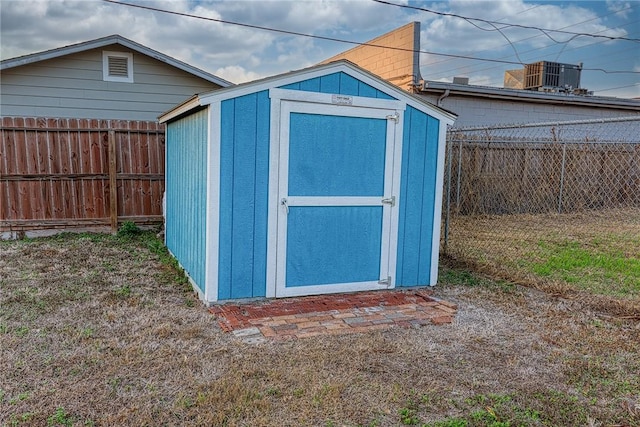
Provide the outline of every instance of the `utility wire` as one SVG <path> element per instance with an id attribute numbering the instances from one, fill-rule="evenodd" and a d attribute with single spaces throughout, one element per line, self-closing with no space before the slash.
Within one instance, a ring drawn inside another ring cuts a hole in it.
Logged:
<path id="1" fill-rule="evenodd" d="M 501 60 L 485 58 L 478 58 L 469 56 L 450 54 L 396 47 L 393 47 L 364 42 L 358 42 L 342 39 L 332 37 L 315 35 L 255 25 L 214 18 L 207 17 L 180 12 L 166 10 L 153 7 L 134 4 L 113 0 L 101 0 L 104 2 L 137 8 L 153 11 L 215 22 L 268 31 L 284 34 L 311 38 L 360 46 L 365 46 L 417 53 L 423 53 L 427 54 L 454 58 L 475 60 L 509 64 L 523 65 L 522 63 L 514 61 Z"/>
<path id="2" fill-rule="evenodd" d="M 613 14 L 618 13 L 618 11 L 614 11 L 605 15 L 600 16 L 576 23 L 565 26 L 558 29 L 558 30 L 562 30 L 586 23 L 594 20 L 603 18 Z M 518 43 L 529 40 L 537 38 L 543 35 L 536 35 L 517 40 L 513 43 Z M 453 61 L 453 59 L 443 59 L 445 60 L 436 61 L 430 64 L 433 65 Z M 537 50 L 541 50 L 550 47 L 545 45 L 544 47 L 531 49 L 522 53 L 533 52 Z M 603 40 L 598 42 L 586 46 L 602 43 L 609 41 L 607 40 Z M 628 26 L 638 21 L 633 21 L 633 22 L 622 25 L 623 26 Z M 609 30 L 609 28 L 598 32 L 593 34 L 598 34 Z M 461 67 L 455 67 L 454 69 L 448 71 L 453 71 Z M 632 9 L 628 7 L 622 10 Z M 507 58 L 510 56 L 505 56 L 501 58 Z"/>
<path id="3" fill-rule="evenodd" d="M 207 17 L 180 12 L 167 10 L 153 7 L 113 0 L 101 0 L 104 2 L 125 6 L 180 16 L 204 20 L 226 24 L 290 35 L 311 38 L 360 46 L 364 46 L 395 50 L 416 53 L 421 53 L 438 56 L 496 63 L 522 65 L 526 65 L 521 62 L 497 59 L 481 58 L 463 55 L 450 54 L 396 47 L 385 46 L 371 43 L 359 42 L 331 37 L 315 35 L 249 24 L 214 18 Z M 619 74 L 623 73 L 640 74 L 640 71 L 607 70 L 601 69 L 591 69 L 583 68 L 583 70 L 600 71 L 609 74 Z"/>
<path id="4" fill-rule="evenodd" d="M 509 39 L 501 32 L 503 36 L 511 46 L 514 51 L 516 55 L 518 60 L 522 62 L 522 60 L 519 55 L 516 49 L 514 44 L 519 42 L 534 38 L 541 36 L 540 35 L 518 40 L 512 43 L 510 39 Z M 454 59 L 448 58 L 450 59 L 445 59 L 437 61 L 430 63 L 430 67 L 436 64 L 440 64 L 452 61 L 456 60 Z M 517 13 L 519 15 L 542 6 L 541 4 L 530 7 Z M 454 71 L 461 68 L 469 68 L 467 67 L 456 67 L 452 70 L 446 70 L 449 71 Z M 486 30 L 470 22 L 473 25 L 482 30 L 487 31 L 492 31 L 490 30 Z M 500 18 L 500 20 L 508 19 L 508 17 Z M 487 69 L 495 68 L 496 67 L 491 67 Z M 563 29 L 569 27 L 564 27 Z"/>
<path id="5" fill-rule="evenodd" d="M 527 37 L 523 39 L 517 40 L 513 43 L 507 38 L 505 34 L 493 25 L 507 41 L 514 51 L 515 55 L 519 61 L 524 62 L 513 44 L 537 38 L 542 36 L 542 34 L 534 36 Z M 620 12 L 619 10 L 617 11 L 613 11 L 605 15 L 596 17 L 559 28 L 555 31 L 560 31 L 579 25 L 615 14 Z M 560 55 L 566 50 L 572 50 L 578 48 L 566 49 L 569 42 L 577 37 L 577 35 L 564 42 L 558 42 L 551 38 L 552 41 L 556 44 L 563 44 L 562 48 L 556 57 L 556 61 L 558 60 Z M 460 66 L 452 69 L 443 71 L 437 74 L 443 75 L 451 71 L 455 71 L 463 68 L 468 70 L 471 68 L 477 68 L 474 66 Z M 456 60 L 454 59 L 444 59 L 430 63 L 431 66 Z M 520 53 L 528 53 L 548 48 L 549 46 L 531 49 Z M 483 28 L 469 21 L 468 22 L 475 27 L 484 31 L 493 31 L 493 30 Z M 608 42 L 611 41 L 606 38 L 605 39 L 586 46 Z M 492 67 L 486 67 L 476 71 L 484 71 L 496 68 L 496 66 Z M 597 34 L 609 31 L 609 28 L 608 28 L 592 34 Z M 624 10 L 633 9 L 630 5 L 623 9 Z M 518 13 L 518 15 L 531 9 L 530 8 Z M 630 25 L 636 22 L 635 20 L 634 22 L 623 25 L 624 26 Z M 509 56 L 503 56 L 502 59 L 509 58 Z M 501 20 L 507 19 L 509 18 L 501 18 Z M 586 70 L 591 70 L 587 68 L 582 68 Z M 562 31 L 564 32 L 571 33 L 568 31 Z"/>
<path id="6" fill-rule="evenodd" d="M 627 41 L 640 42 L 640 39 L 614 36 L 599 35 L 587 33 L 579 33 L 560 30 L 548 29 L 532 26 L 517 24 L 513 24 L 502 22 L 492 21 L 479 18 L 471 18 L 456 14 L 436 11 L 429 9 L 415 6 L 399 4 L 383 0 L 372 0 L 373 2 L 398 7 L 422 11 L 442 16 L 447 16 L 459 18 L 471 23 L 471 21 L 481 22 L 489 24 L 496 24 L 503 25 L 502 29 L 511 27 L 536 30 L 541 32 L 556 43 L 565 43 L 562 41 L 558 41 L 549 35 L 549 33 L 557 33 L 570 35 L 574 36 L 569 41 L 574 38 L 580 36 L 601 38 L 605 38 L 611 40 L 623 40 Z"/>
<path id="7" fill-rule="evenodd" d="M 492 29 L 486 29 L 481 27 L 470 21 L 466 21 L 468 22 L 475 27 L 480 30 L 485 31 L 495 31 L 499 32 L 502 37 L 507 41 L 513 50 L 515 55 L 518 60 L 522 63 L 522 59 L 521 59 L 517 50 L 515 46 L 509 38 L 501 31 L 502 30 L 492 23 L 488 24 L 494 28 Z"/>
<path id="8" fill-rule="evenodd" d="M 593 91 L 598 93 L 603 92 L 619 89 L 627 88 L 631 87 L 635 87 L 640 85 L 640 83 L 636 83 L 634 84 L 628 85 L 610 88 L 595 90 Z"/>
<path id="9" fill-rule="evenodd" d="M 563 47 L 563 51 L 573 51 L 596 45 L 609 42 L 609 40 L 602 40 L 582 46 L 565 49 L 566 45 Z M 458 66 L 438 72 L 436 75 L 446 75 L 452 72 L 456 72 L 456 70 L 463 69 L 469 70 L 470 66 Z M 519 53 L 525 54 L 549 48 L 551 45 L 530 49 Z M 441 64 L 452 61 L 454 59 L 443 59 L 445 60 L 434 61 L 428 65 L 431 67 L 437 64 Z M 498 66 L 491 66 L 477 69 L 477 66 L 471 66 L 477 72 L 490 70 L 495 68 Z M 580 22 L 563 27 L 564 28 L 568 28 L 588 22 L 599 18 L 593 18 L 588 20 Z M 513 43 L 517 43 L 539 37 L 540 35 L 517 40 Z M 634 24 L 639 21 L 633 21 L 622 25 L 627 26 Z M 608 16 L 617 12 L 613 12 L 603 16 L 604 17 Z M 509 57 L 509 55 L 501 57 L 504 59 Z M 609 31 L 609 29 L 599 31 L 602 32 Z M 583 70 L 592 70 L 588 68 L 583 68 Z M 603 54 L 597 57 L 602 58 Z M 608 52 L 607 54 L 603 56 L 608 56 Z"/>

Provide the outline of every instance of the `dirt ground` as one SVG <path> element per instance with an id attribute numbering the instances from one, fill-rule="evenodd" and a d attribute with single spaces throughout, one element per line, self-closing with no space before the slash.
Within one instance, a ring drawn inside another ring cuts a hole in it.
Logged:
<path id="1" fill-rule="evenodd" d="M 87 234 L 0 243 L 0 425 L 72 425 L 387 426 L 406 425 L 465 426 L 640 426 L 640 319 L 597 308 L 592 299 L 584 302 L 579 295 L 559 295 L 488 279 L 462 270 L 444 267 L 435 294 L 460 306 L 454 324 L 344 335 L 251 345 L 221 331 L 214 318 L 195 298 L 152 233 L 130 238 Z"/>

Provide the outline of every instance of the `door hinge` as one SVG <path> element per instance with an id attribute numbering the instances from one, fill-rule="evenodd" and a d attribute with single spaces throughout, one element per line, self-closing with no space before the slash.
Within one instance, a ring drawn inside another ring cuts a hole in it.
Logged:
<path id="1" fill-rule="evenodd" d="M 392 206 L 390 207 L 394 207 L 396 202 L 396 200 L 395 196 L 391 196 L 390 198 L 383 198 L 381 201 L 382 204 L 387 204 Z"/>
<path id="2" fill-rule="evenodd" d="M 396 111 L 393 115 L 387 115 L 386 118 L 388 120 L 392 120 L 396 123 L 400 122 L 399 121 L 399 115 Z"/>
<path id="3" fill-rule="evenodd" d="M 388 275 L 386 279 L 380 279 L 378 282 L 379 284 L 384 285 L 390 286 L 391 282 L 391 277 L 389 276 Z"/>

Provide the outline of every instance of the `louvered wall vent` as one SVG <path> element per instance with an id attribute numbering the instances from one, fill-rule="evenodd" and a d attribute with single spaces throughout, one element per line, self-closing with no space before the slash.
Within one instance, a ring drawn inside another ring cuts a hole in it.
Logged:
<path id="1" fill-rule="evenodd" d="M 108 72 L 109 76 L 128 77 L 128 62 L 127 58 L 121 57 L 108 56 Z"/>
<path id="2" fill-rule="evenodd" d="M 133 56 L 131 53 L 121 52 L 113 52 L 103 51 L 103 80 L 107 81 L 122 82 L 133 82 Z"/>

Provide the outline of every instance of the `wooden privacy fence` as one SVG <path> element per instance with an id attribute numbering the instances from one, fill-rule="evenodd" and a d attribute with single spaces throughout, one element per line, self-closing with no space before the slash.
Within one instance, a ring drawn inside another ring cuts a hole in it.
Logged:
<path id="1" fill-rule="evenodd" d="M 164 190 L 164 153 L 165 137 L 164 126 L 154 122 L 110 120 L 23 118 L 3 117 L 2 122 L 0 148 L 0 232 L 102 225 L 116 229 L 119 221 L 129 220 L 138 223 L 158 223 L 162 221 L 162 201 Z"/>

